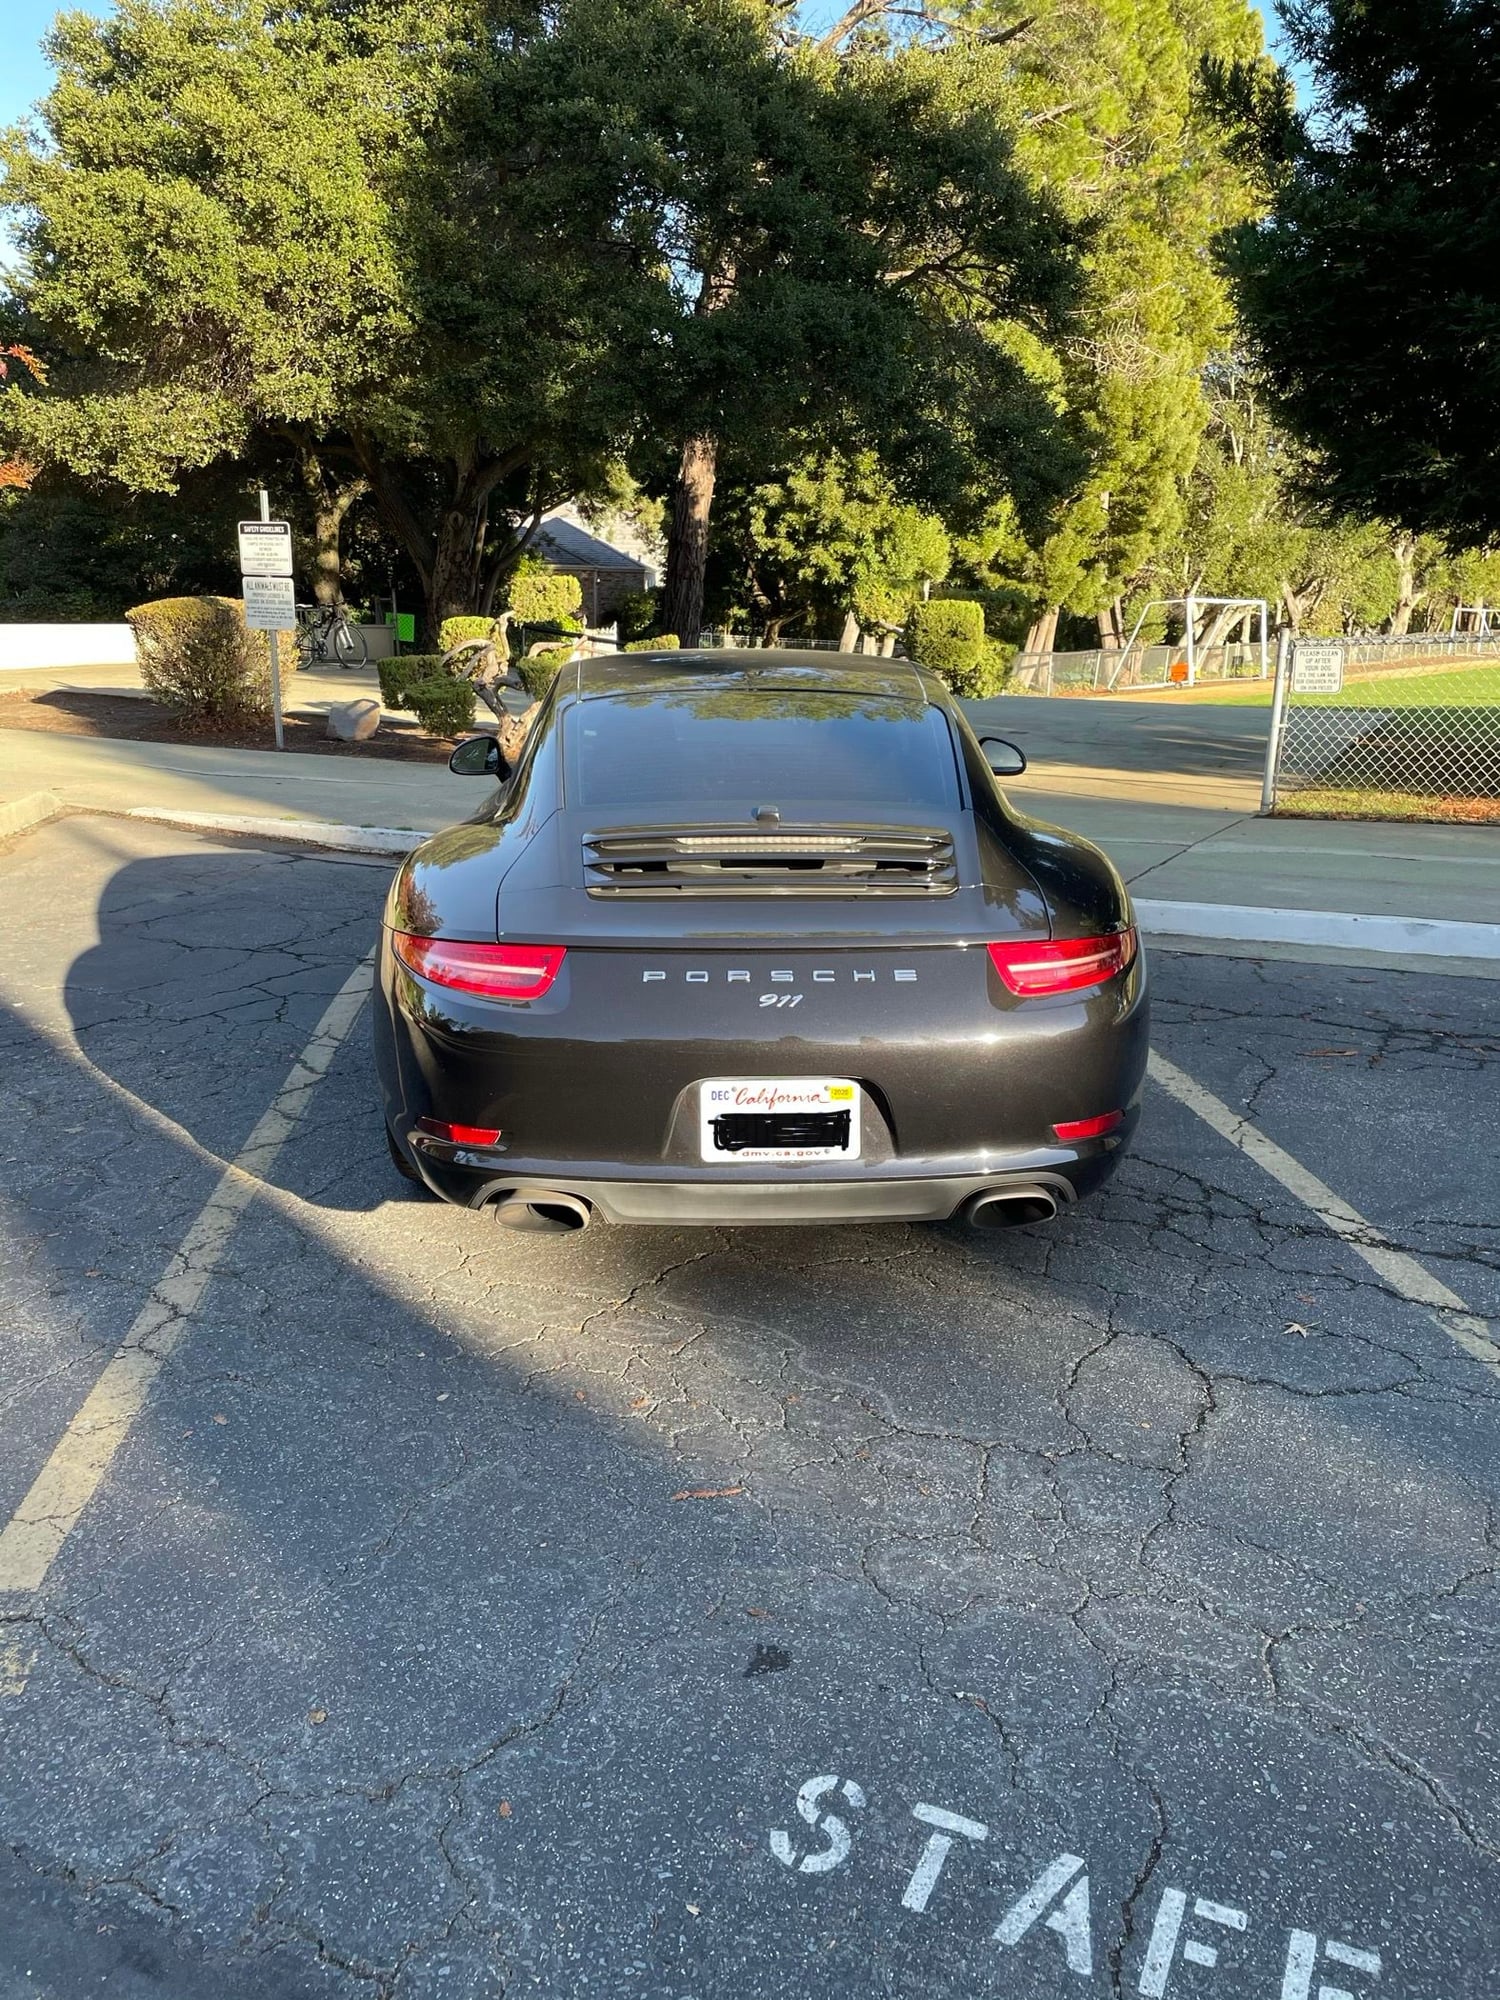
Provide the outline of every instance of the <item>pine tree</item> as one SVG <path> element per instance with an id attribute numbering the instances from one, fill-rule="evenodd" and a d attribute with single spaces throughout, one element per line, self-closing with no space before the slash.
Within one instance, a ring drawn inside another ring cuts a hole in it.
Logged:
<path id="1" fill-rule="evenodd" d="M 989 555 L 1029 593 L 1036 610 L 1027 646 L 1051 647 L 1060 609 L 1097 618 L 1102 643 L 1120 644 L 1124 595 L 1182 527 L 1185 491 L 1209 414 L 1200 379 L 1211 356 L 1231 339 L 1233 309 L 1210 252 L 1221 231 L 1245 218 L 1255 200 L 1251 184 L 1199 83 L 1205 63 L 1254 65 L 1262 33 L 1256 11 L 1241 0 L 964 0 L 942 11 L 955 32 L 993 36 L 1009 69 L 1018 161 L 1035 183 L 1057 193 L 1069 215 L 1091 230 L 1081 331 L 1068 348 L 1060 389 L 1087 427 L 1093 467 L 1047 537 L 1018 544 L 1003 507 L 992 526 Z"/>
<path id="2" fill-rule="evenodd" d="M 1305 0 L 1283 11 L 1290 51 L 1314 78 L 1312 109 L 1293 115 L 1284 86 L 1266 89 L 1235 72 L 1225 78 L 1224 102 L 1240 111 L 1246 142 L 1273 192 L 1272 213 L 1238 231 L 1231 256 L 1240 305 L 1282 420 L 1317 453 L 1317 483 L 1332 502 L 1350 511 L 1465 540 L 1486 541 L 1500 526 L 1500 492 L 1493 473 L 1500 446 L 1500 162 L 1489 139 L 1500 89 L 1500 10 L 1492 0 Z"/>

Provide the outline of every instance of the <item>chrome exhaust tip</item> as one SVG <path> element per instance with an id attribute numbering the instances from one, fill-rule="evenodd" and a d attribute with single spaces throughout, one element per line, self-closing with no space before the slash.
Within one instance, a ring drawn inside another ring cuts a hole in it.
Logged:
<path id="1" fill-rule="evenodd" d="M 1051 1221 L 1058 1214 L 1059 1202 L 1049 1190 L 1039 1187 L 1022 1187 L 981 1192 L 971 1199 L 964 1212 L 964 1219 L 971 1227 L 996 1229 L 1027 1226 Z"/>
<path id="2" fill-rule="evenodd" d="M 497 1197 L 488 1205 L 496 1223 L 509 1229 L 531 1233 L 560 1235 L 576 1233 L 587 1227 L 594 1217 L 591 1206 L 580 1198 L 561 1191 L 529 1188 L 510 1191 Z"/>

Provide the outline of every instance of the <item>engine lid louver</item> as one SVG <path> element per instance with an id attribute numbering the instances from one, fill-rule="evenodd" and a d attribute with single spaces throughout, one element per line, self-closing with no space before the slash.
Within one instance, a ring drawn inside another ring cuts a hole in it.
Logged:
<path id="1" fill-rule="evenodd" d="M 588 835 L 584 841 L 585 882 L 589 895 L 642 897 L 723 896 L 910 896 L 954 893 L 958 882 L 952 835 L 945 830 L 899 826 L 818 826 L 778 826 L 774 831 L 725 826 L 613 829 Z"/>

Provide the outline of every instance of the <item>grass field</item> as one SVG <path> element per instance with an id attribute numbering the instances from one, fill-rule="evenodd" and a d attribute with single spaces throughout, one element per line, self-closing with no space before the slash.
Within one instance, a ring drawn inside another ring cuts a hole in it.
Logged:
<path id="1" fill-rule="evenodd" d="M 1486 662 L 1479 667 L 1427 674 L 1389 674 L 1362 680 L 1348 680 L 1339 694 L 1322 696 L 1297 695 L 1297 706 L 1394 708 L 1403 707 L 1489 707 L 1500 710 L 1500 663 Z M 1196 687 L 1186 699 L 1230 705 L 1270 705 L 1274 682 L 1253 681 Z"/>

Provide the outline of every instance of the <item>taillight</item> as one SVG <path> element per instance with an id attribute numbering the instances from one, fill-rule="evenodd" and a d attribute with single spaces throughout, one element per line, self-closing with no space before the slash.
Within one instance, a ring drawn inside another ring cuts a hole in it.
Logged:
<path id="1" fill-rule="evenodd" d="M 1052 1128 L 1058 1142 L 1067 1143 L 1105 1136 L 1122 1125 L 1125 1112 L 1117 1109 L 1094 1117 L 1057 1123 Z"/>
<path id="2" fill-rule="evenodd" d="M 530 1000 L 544 995 L 552 986 L 565 957 L 565 947 L 553 946 L 498 944 L 433 939 L 398 932 L 393 934 L 393 947 L 398 958 L 412 972 L 434 984 L 506 1002 Z"/>
<path id="3" fill-rule="evenodd" d="M 1008 941 L 988 944 L 989 958 L 1008 990 L 1020 997 L 1055 995 L 1099 985 L 1124 972 L 1134 960 L 1137 948 L 1136 930 L 1131 928 L 1095 938 L 1041 942 Z"/>
<path id="4" fill-rule="evenodd" d="M 482 1128 L 440 1120 L 423 1115 L 417 1119 L 418 1134 L 461 1145 L 494 1146 L 502 1136 L 500 1128 Z"/>

